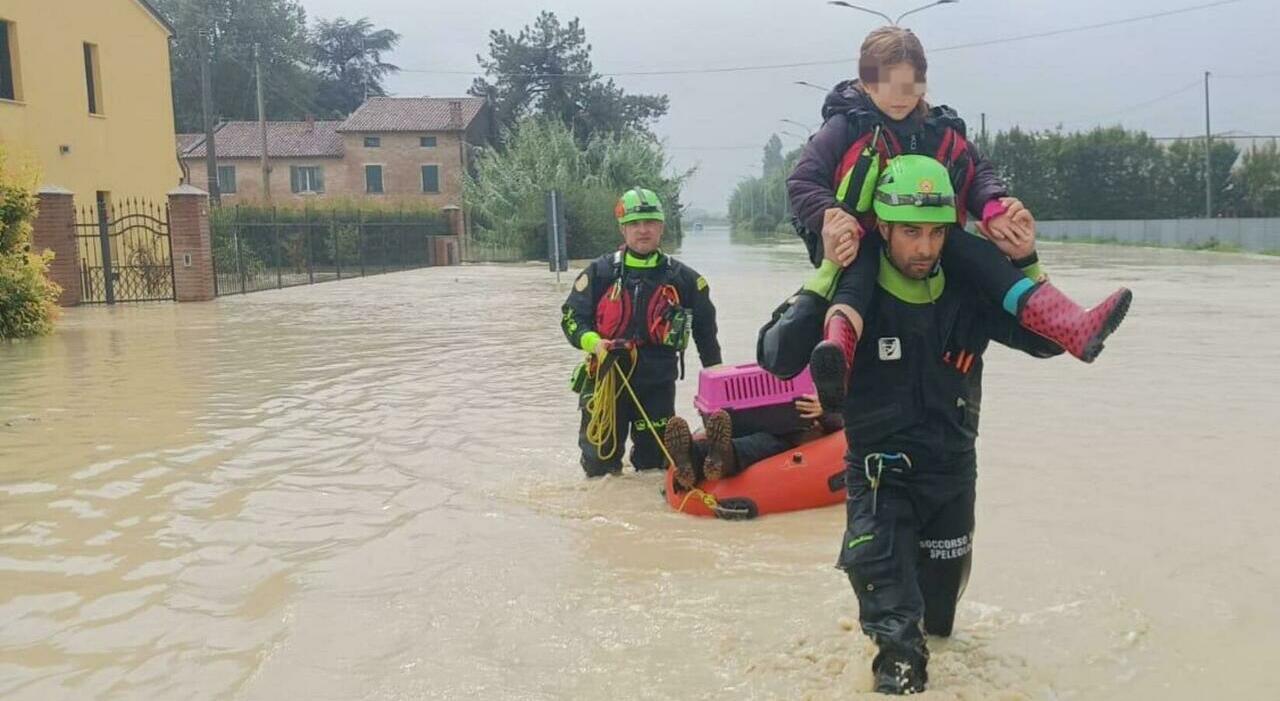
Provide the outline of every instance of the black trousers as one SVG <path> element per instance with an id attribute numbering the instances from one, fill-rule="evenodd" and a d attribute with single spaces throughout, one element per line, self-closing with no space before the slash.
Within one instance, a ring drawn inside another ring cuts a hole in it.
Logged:
<path id="1" fill-rule="evenodd" d="M 581 450 L 581 464 L 588 478 L 621 471 L 628 434 L 631 442 L 631 463 L 637 470 L 666 469 L 667 462 L 654 434 L 663 435 L 667 422 L 674 414 L 675 390 L 675 371 L 646 372 L 645 359 L 641 357 L 638 367 L 629 381 L 645 412 L 653 423 L 652 431 L 631 396 L 619 382 L 617 387 L 620 392 L 616 399 L 614 434 L 618 439 L 613 454 L 602 458 L 599 454 L 600 450 L 587 439 L 587 427 L 591 418 L 586 405 L 595 392 L 595 383 L 589 380 L 579 397 L 581 416 L 578 444 Z M 608 451 L 610 446 L 606 445 L 603 450 Z"/>
<path id="2" fill-rule="evenodd" d="M 1010 288 L 1025 279 L 1023 272 L 1012 265 L 1008 258 L 993 244 L 985 238 L 971 234 L 957 227 L 947 233 L 941 259 L 947 275 L 964 281 L 978 290 L 994 305 L 1001 307 Z M 862 240 L 858 255 L 853 264 L 842 273 L 842 277 L 850 277 L 849 281 L 841 280 L 840 287 L 842 291 L 854 291 L 854 302 L 850 305 L 865 317 L 875 288 L 884 241 L 877 230 L 867 234 Z"/>
<path id="3" fill-rule="evenodd" d="M 956 606 L 967 582 L 972 556 L 976 473 L 972 453 L 948 459 L 941 464 L 921 464 L 923 458 L 911 457 L 915 463 L 908 474 L 884 473 L 878 490 L 873 490 L 865 474 L 862 456 L 851 456 L 847 463 L 847 524 L 838 564 L 848 575 L 859 602 L 859 618 L 862 629 L 883 651 L 924 664 L 928 657 L 924 634 L 946 636 L 952 633 Z"/>

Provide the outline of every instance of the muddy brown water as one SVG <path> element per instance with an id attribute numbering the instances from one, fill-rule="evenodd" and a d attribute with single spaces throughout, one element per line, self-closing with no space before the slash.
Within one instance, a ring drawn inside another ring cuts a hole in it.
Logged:
<path id="1" fill-rule="evenodd" d="M 659 497 L 656 474 L 583 481 L 573 445 L 577 419 L 566 381 L 577 356 L 558 332 L 558 308 L 569 284 L 532 265 L 436 268 L 184 305 L 161 304 L 70 309 L 52 338 L 0 346 L 0 699 L 550 699 L 857 698 L 869 688 L 871 647 L 856 628 L 856 601 L 834 563 L 844 522 L 839 506 L 734 524 L 673 514 Z M 933 642 L 931 699 L 1280 699 L 1280 555 L 1277 452 L 1280 416 L 1280 262 L 1262 257 L 1044 243 L 1043 256 L 1056 283 L 1081 300 L 1097 300 L 1121 283 L 1135 289 L 1134 311 L 1097 364 L 1030 359 L 997 347 L 988 355 L 974 572 L 952 640 Z M 803 251 L 794 243 L 732 244 L 725 230 L 709 228 L 687 242 L 681 256 L 710 278 L 728 361 L 750 360 L 758 323 L 806 274 Z M 682 383 L 677 406 L 690 411 L 694 381 Z"/>

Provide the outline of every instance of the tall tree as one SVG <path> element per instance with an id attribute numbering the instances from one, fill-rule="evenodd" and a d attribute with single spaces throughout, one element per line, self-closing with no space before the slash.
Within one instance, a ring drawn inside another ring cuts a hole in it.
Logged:
<path id="1" fill-rule="evenodd" d="M 307 39 L 305 11 L 297 0 L 156 0 L 156 4 L 175 26 L 176 32 L 172 54 L 172 82 L 176 123 L 178 131 L 199 131 L 202 127 L 200 80 L 203 42 L 210 52 L 215 119 L 256 119 L 253 47 L 259 45 L 268 93 L 268 117 L 274 119 L 296 119 L 314 110 L 315 80 L 307 68 L 312 50 Z"/>
<path id="2" fill-rule="evenodd" d="M 368 96 L 382 96 L 386 94 L 383 83 L 386 77 L 400 71 L 397 66 L 383 61 L 383 55 L 392 51 L 401 39 L 401 35 L 389 29 L 376 29 L 367 17 L 353 22 L 340 18 L 335 20 L 319 20 L 311 32 L 312 64 L 319 78 L 317 89 L 316 103 L 322 115 L 333 117 L 345 116 L 356 109 Z"/>
<path id="3" fill-rule="evenodd" d="M 473 95 L 490 98 L 498 125 L 509 130 L 524 116 L 535 115 L 554 119 L 568 126 L 579 144 L 586 144 L 594 133 L 648 132 L 649 123 L 668 112 L 668 98 L 664 95 L 628 95 L 611 80 L 605 80 L 594 70 L 590 59 L 591 45 L 586 42 L 586 34 L 577 17 L 563 25 L 554 13 L 543 11 L 534 22 L 513 35 L 501 29 L 490 31 L 489 57 L 476 56 L 486 76 L 476 78 L 469 92 Z"/>
<path id="4" fill-rule="evenodd" d="M 1145 132 L 1129 132 L 1120 127 L 1097 129 L 1065 139 L 1057 161 L 1064 202 L 1071 206 L 1069 217 L 1083 219 L 1134 219 L 1158 217 L 1164 208 L 1160 185 L 1166 172 L 1165 151 Z"/>
<path id="5" fill-rule="evenodd" d="M 1049 132 L 1044 133 L 1026 132 L 1015 127 L 1007 132 L 1001 132 L 988 140 L 990 144 L 985 154 L 994 164 L 1010 187 L 1011 193 L 1022 200 L 1037 217 L 1043 219 L 1067 218 L 1071 215 L 1064 212 L 1057 168 L 1057 158 L 1063 139 L 1060 134 Z"/>
<path id="6" fill-rule="evenodd" d="M 1280 216 L 1280 148 L 1274 140 L 1269 143 L 1245 152 L 1240 167 L 1233 175 L 1234 189 L 1240 192 L 1242 214 L 1246 216 L 1261 217 L 1273 217 Z"/>
<path id="7" fill-rule="evenodd" d="M 1205 216 L 1205 211 L 1204 138 L 1173 142 L 1167 149 L 1167 195 L 1164 216 L 1179 218 Z M 1218 140 L 1213 142 L 1210 152 L 1211 182 L 1214 214 L 1238 209 L 1238 198 L 1234 188 L 1229 189 L 1231 171 L 1240 154 L 1238 148 L 1230 141 Z"/>
<path id="8" fill-rule="evenodd" d="M 782 149 L 782 142 L 777 134 L 772 134 L 764 148 L 763 163 L 763 174 L 765 178 L 768 178 L 782 169 L 784 165 L 784 161 Z"/>

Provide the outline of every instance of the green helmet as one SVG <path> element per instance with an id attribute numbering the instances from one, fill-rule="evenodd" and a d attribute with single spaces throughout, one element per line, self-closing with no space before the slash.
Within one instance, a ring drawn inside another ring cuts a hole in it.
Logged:
<path id="1" fill-rule="evenodd" d="M 619 199 L 615 208 L 615 215 L 619 224 L 642 220 L 650 220 L 665 221 L 661 200 L 652 190 L 636 187 L 625 192 Z"/>
<path id="2" fill-rule="evenodd" d="M 955 223 L 957 218 L 955 194 L 948 170 L 942 163 L 928 156 L 909 154 L 898 156 L 889 161 L 885 170 L 880 176 L 874 196 L 874 210 L 879 220 L 887 222 Z"/>

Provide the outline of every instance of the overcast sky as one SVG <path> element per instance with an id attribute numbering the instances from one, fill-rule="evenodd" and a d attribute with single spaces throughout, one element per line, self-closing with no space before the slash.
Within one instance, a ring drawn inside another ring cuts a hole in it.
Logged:
<path id="1" fill-rule="evenodd" d="M 725 67 L 827 61 L 835 64 L 727 73 L 617 77 L 627 91 L 670 95 L 670 113 L 655 125 L 679 167 L 699 167 L 684 199 L 687 204 L 721 212 L 736 180 L 759 171 L 762 145 L 771 133 L 785 130 L 804 135 L 802 128 L 778 122 L 783 117 L 816 126 L 823 93 L 792 83 L 803 79 L 826 87 L 856 72 L 856 51 L 866 33 L 880 24 L 875 17 L 828 5 L 822 0 L 648 0 L 636 3 L 579 0 L 446 2 L 414 0 L 302 0 L 312 17 L 365 16 L 404 35 L 391 61 L 406 70 L 388 82 L 393 95 L 463 95 L 472 77 L 418 71 L 476 71 L 475 53 L 487 53 L 489 29 L 504 28 L 514 33 L 546 8 L 563 18 L 580 17 L 593 50 L 594 67 L 601 72 Z M 1156 136 L 1201 135 L 1204 129 L 1203 71 L 1211 70 L 1212 131 L 1280 134 L 1280 4 L 1274 0 L 1242 0 L 1211 8 L 1090 31 L 970 48 L 939 50 L 945 47 L 1081 26 L 1203 4 L 1208 0 L 962 0 L 913 15 L 904 22 L 920 36 L 930 59 L 929 98 L 955 107 L 976 132 L 983 111 L 990 131 L 1012 126 L 1079 129 L 1101 123 L 1143 128 Z M 929 0 L 865 0 L 857 3 L 896 16 Z M 781 135 L 789 149 L 802 139 Z"/>

